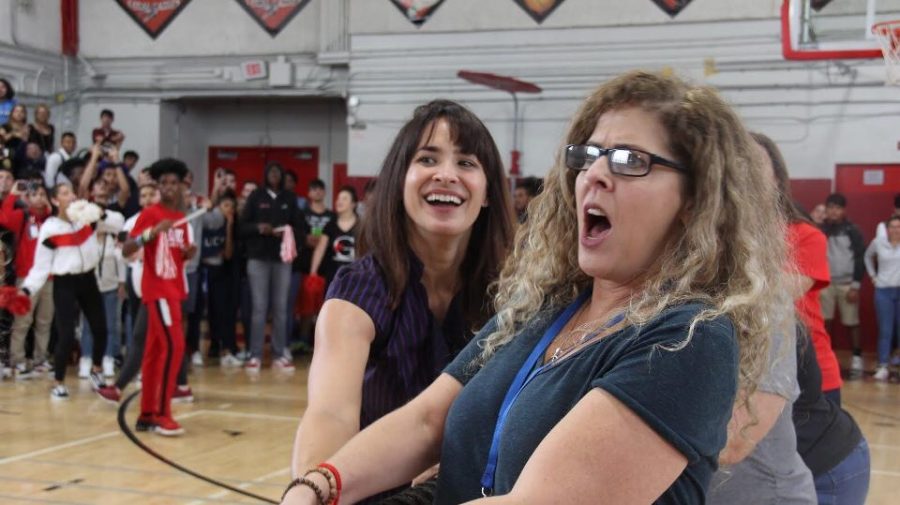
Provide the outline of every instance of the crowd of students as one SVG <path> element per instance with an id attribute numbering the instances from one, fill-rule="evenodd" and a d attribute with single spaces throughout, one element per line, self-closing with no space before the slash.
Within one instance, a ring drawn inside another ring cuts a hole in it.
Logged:
<path id="1" fill-rule="evenodd" d="M 51 135 L 32 164 L 28 151 L 32 143 L 15 132 L 39 130 L 48 117 L 37 108 L 34 125 L 28 125 L 8 83 L 0 79 L 1 111 L 9 111 L 0 142 L 4 155 L 0 160 L 0 229 L 8 262 L 4 282 L 22 287 L 32 297 L 31 311 L 17 318 L 5 312 L 0 323 L 0 360 L 4 378 L 27 379 L 55 370 L 57 382 L 50 394 L 56 399 L 69 396 L 64 384 L 66 366 L 76 349 L 80 355 L 78 376 L 90 380 L 103 397 L 116 402 L 127 384 L 138 376 L 154 317 L 142 309 L 154 300 L 142 287 L 146 270 L 142 255 L 124 254 L 129 234 L 138 233 L 144 210 L 160 204 L 160 175 L 138 165 L 139 157 L 133 150 L 119 156 L 125 134 L 113 128 L 114 111 L 103 110 L 89 149 L 78 152 L 75 135 L 65 131 L 56 150 Z M 336 213 L 325 207 L 325 183 L 314 179 L 305 198 L 296 196 L 296 175 L 270 163 L 262 180 L 245 182 L 239 195 L 234 172 L 217 169 L 209 197 L 192 191 L 193 175 L 189 169 L 180 175 L 174 208 L 188 215 L 199 214 L 188 222 L 189 237 L 198 250 L 184 261 L 183 325 L 187 351 L 177 370 L 176 400 L 191 401 L 193 396 L 186 379 L 189 366 L 202 366 L 211 360 L 227 367 L 244 366 L 250 373 L 260 371 L 267 334 L 271 335 L 272 366 L 283 371 L 293 371 L 292 349 L 308 349 L 310 325 L 295 324 L 295 309 L 303 278 L 330 281 L 339 267 L 355 260 L 358 196 L 352 187 L 341 188 L 336 200 Z M 84 200 L 98 206 L 102 215 L 87 223 L 69 216 L 71 204 Z M 203 328 L 210 346 L 200 345 Z M 107 387 L 119 367 L 119 377 Z M 70 282 L 70 275 L 82 276 Z"/>
<path id="2" fill-rule="evenodd" d="M 900 356 L 896 340 L 900 326 L 900 193 L 894 197 L 894 211 L 877 225 L 874 239 L 867 245 L 859 227 L 847 218 L 847 199 L 843 194 L 835 193 L 828 196 L 824 204 L 817 205 L 810 213 L 811 218 L 827 236 L 827 257 L 831 284 L 821 292 L 822 311 L 831 335 L 835 334 L 837 316 L 847 331 L 853 351 L 849 368 L 851 377 L 857 379 L 863 376 L 865 365 L 862 353 L 860 326 L 860 287 L 865 275 L 869 275 L 875 287 L 874 301 L 878 332 L 877 341 L 877 363 L 873 376 L 876 381 L 887 381 L 890 376 L 890 367 L 900 366 Z"/>

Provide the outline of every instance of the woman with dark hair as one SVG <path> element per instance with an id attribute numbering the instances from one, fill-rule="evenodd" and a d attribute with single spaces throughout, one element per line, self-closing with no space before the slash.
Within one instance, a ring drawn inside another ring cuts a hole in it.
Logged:
<path id="1" fill-rule="evenodd" d="M 272 313 L 272 347 L 273 367 L 285 371 L 292 371 L 294 367 L 291 359 L 285 353 L 286 335 L 288 311 L 287 302 L 290 286 L 292 258 L 286 260 L 281 253 L 283 235 L 290 226 L 294 237 L 304 237 L 306 232 L 305 222 L 297 206 L 295 196 L 284 189 L 284 169 L 279 163 L 271 163 L 266 167 L 263 184 L 248 197 L 240 219 L 239 232 L 245 243 L 248 258 L 247 273 L 251 293 L 252 315 L 249 344 L 250 356 L 244 367 L 248 372 L 255 373 L 260 370 L 264 344 L 266 319 L 270 309 Z"/>
<path id="2" fill-rule="evenodd" d="M 356 213 L 358 198 L 355 188 L 351 186 L 344 186 L 340 190 L 335 201 L 335 208 L 336 218 L 328 222 L 323 230 L 323 237 L 318 244 L 313 254 L 310 274 L 316 276 L 320 271 L 325 280 L 327 285 L 331 283 L 338 269 L 355 261 L 356 257 L 356 241 L 359 219 Z"/>
<path id="3" fill-rule="evenodd" d="M 820 505 L 842 504 L 862 505 L 868 492 L 870 459 L 867 443 L 854 419 L 840 407 L 840 373 L 821 316 L 818 291 L 829 283 L 829 277 L 825 237 L 793 202 L 786 164 L 776 144 L 763 134 L 751 133 L 755 141 L 766 150 L 773 169 L 779 193 L 779 206 L 788 219 L 791 254 L 802 291 L 795 304 L 798 321 L 797 364 L 797 379 L 801 395 L 794 401 L 792 415 L 797 438 L 797 450 L 812 473 Z"/>
<path id="4" fill-rule="evenodd" d="M 6 124 L 9 120 L 12 110 L 16 104 L 14 88 L 7 79 L 0 78 L 0 125 Z"/>
<path id="5" fill-rule="evenodd" d="M 437 100 L 419 107 L 398 133 L 383 164 L 376 187 L 375 206 L 369 209 L 356 245 L 357 262 L 341 269 L 330 286 L 316 326 L 315 347 L 308 382 L 308 405 L 296 437 L 292 470 L 298 476 L 330 455 L 362 429 L 401 406 L 425 389 L 472 337 L 472 330 L 485 323 L 489 314 L 488 286 L 496 279 L 513 238 L 512 205 L 500 155 L 487 127 L 470 111 L 453 101 Z"/>
<path id="6" fill-rule="evenodd" d="M 11 153 L 15 153 L 16 157 L 24 157 L 24 147 L 30 136 L 30 127 L 27 121 L 27 109 L 24 104 L 16 103 L 11 108 L 8 119 L 4 126 L 5 133 L 0 132 L 4 136 L 3 141 Z"/>

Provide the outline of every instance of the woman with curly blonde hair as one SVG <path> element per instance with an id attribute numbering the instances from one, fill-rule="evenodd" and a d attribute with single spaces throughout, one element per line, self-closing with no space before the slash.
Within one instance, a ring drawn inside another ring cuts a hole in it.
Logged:
<path id="1" fill-rule="evenodd" d="M 771 314 L 783 313 L 777 298 L 783 293 L 784 227 L 770 178 L 761 177 L 759 156 L 738 117 L 711 88 L 691 86 L 674 77 L 634 71 L 604 84 L 585 101 L 569 129 L 559 160 L 546 178 L 545 191 L 528 206 L 529 221 L 518 232 L 514 251 L 496 284 L 495 317 L 426 391 L 354 438 L 325 464 L 293 482 L 289 503 L 331 503 L 339 494 L 345 504 L 406 481 L 440 459 L 441 467 L 434 503 L 634 503 L 701 504 L 727 436 L 727 426 L 738 392 L 753 394 L 767 353 Z"/>

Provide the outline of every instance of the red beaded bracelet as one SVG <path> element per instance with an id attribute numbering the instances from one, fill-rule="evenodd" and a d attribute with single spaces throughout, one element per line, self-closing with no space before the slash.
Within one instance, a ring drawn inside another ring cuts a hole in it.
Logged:
<path id="1" fill-rule="evenodd" d="M 336 487 L 334 501 L 333 499 L 332 505 L 339 505 L 340 498 L 342 489 L 342 480 L 339 472 L 336 467 L 326 462 L 324 462 L 320 464 L 319 463 L 318 467 L 326 470 L 332 474 L 335 480 Z"/>

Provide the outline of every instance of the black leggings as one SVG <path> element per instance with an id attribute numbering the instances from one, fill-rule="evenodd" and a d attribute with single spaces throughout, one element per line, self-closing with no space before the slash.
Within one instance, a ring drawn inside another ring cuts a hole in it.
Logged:
<path id="1" fill-rule="evenodd" d="M 61 275 L 54 276 L 54 285 L 53 298 L 55 309 L 54 319 L 59 339 L 55 349 L 54 375 L 57 382 L 63 382 L 75 337 L 75 330 L 80 309 L 86 318 L 94 339 L 92 354 L 92 362 L 95 367 L 100 367 L 106 347 L 107 334 L 105 310 L 93 270 L 81 274 Z"/>

